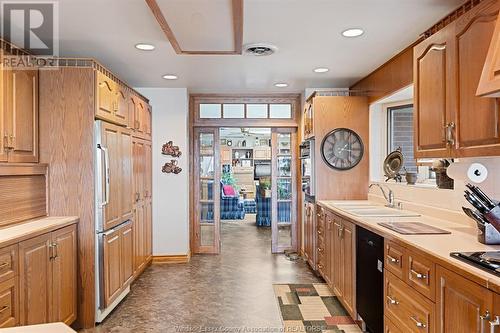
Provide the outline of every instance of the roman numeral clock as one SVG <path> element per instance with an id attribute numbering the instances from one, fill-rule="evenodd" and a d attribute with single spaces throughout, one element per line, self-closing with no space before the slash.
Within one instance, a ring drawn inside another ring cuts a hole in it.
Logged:
<path id="1" fill-rule="evenodd" d="M 323 159 L 328 166 L 334 169 L 342 171 L 348 170 L 354 168 L 362 159 L 364 152 L 364 148 L 363 143 L 359 135 L 351 129 L 343 128 L 338 128 L 327 134 L 323 140 L 321 146 L 321 154 Z"/>

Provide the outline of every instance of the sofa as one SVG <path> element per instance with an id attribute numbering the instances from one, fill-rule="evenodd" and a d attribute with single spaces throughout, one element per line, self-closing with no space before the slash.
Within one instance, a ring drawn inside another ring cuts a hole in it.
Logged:
<path id="1" fill-rule="evenodd" d="M 259 185 L 256 188 L 256 211 L 257 209 L 256 218 L 256 225 L 260 227 L 270 227 L 272 218 L 272 202 L 271 198 L 266 198 L 261 195 Z"/>
<path id="2" fill-rule="evenodd" d="M 223 188 L 224 185 L 221 181 L 220 202 L 220 220 L 240 220 L 244 219 L 246 214 L 243 200 L 241 200 L 238 194 L 230 195 L 225 195 Z"/>

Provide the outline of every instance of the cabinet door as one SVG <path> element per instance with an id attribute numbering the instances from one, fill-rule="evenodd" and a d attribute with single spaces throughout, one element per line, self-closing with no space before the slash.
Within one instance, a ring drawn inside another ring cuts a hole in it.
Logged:
<path id="1" fill-rule="evenodd" d="M 144 213 L 145 235 L 145 261 L 147 262 L 151 259 L 152 255 L 152 201 L 148 199 L 145 203 L 144 209 L 145 213 Z"/>
<path id="2" fill-rule="evenodd" d="M 128 123 L 127 127 L 131 129 L 135 129 L 135 125 L 136 105 L 136 99 L 135 95 L 131 92 L 130 92 L 127 97 L 128 118 Z"/>
<path id="3" fill-rule="evenodd" d="M 453 68 L 456 69 L 457 90 L 454 99 L 456 114 L 456 157 L 463 157 L 493 155 L 500 155 L 500 99 L 477 97 L 476 93 L 483 67 L 485 63 L 488 50 L 494 31 L 500 5 L 499 1 L 486 1 L 457 20 L 454 39 L 456 42 Z"/>
<path id="4" fill-rule="evenodd" d="M 484 67 L 483 68 L 481 77 L 477 91 L 477 95 L 482 96 L 491 96 L 500 97 L 500 19 L 497 18 L 496 26 L 491 42 Z"/>
<path id="5" fill-rule="evenodd" d="M 128 94 L 124 87 L 118 87 L 116 93 L 116 98 L 117 100 L 115 110 L 116 110 L 113 116 L 116 123 L 120 125 L 127 126 L 129 122 L 128 118 L 129 116 Z"/>
<path id="6" fill-rule="evenodd" d="M 19 321 L 19 310 L 18 287 L 18 278 L 13 278 L 0 283 L 0 328 L 4 328 L 16 326 Z"/>
<path id="7" fill-rule="evenodd" d="M 49 311 L 52 300 L 51 297 L 53 284 L 52 279 L 52 256 L 50 248 L 51 238 L 51 234 L 46 234 L 24 241 L 19 244 L 19 249 L 20 271 L 19 276 L 20 286 L 19 290 L 20 296 L 20 325 L 30 325 L 46 323 L 50 322 L 51 317 Z"/>
<path id="8" fill-rule="evenodd" d="M 146 106 L 144 114 L 144 121 L 143 119 L 144 125 L 144 130 L 146 137 L 150 139 L 152 134 L 152 107 L 148 104 L 146 104 Z"/>
<path id="9" fill-rule="evenodd" d="M 355 241 L 355 226 L 351 223 L 343 220 L 342 227 L 341 238 L 342 244 L 341 248 L 342 252 L 341 256 L 342 262 L 341 266 L 343 278 L 342 285 L 343 303 L 347 311 L 354 317 L 355 315 Z"/>
<path id="10" fill-rule="evenodd" d="M 136 99 L 136 106 L 134 118 L 134 128 L 136 133 L 140 135 L 144 135 L 144 113 L 146 112 L 146 108 L 145 103 L 143 100 L 138 97 Z"/>
<path id="11" fill-rule="evenodd" d="M 52 267 L 53 274 L 52 285 L 51 322 L 63 322 L 68 325 L 72 323 L 76 320 L 77 312 L 77 246 L 76 226 L 72 225 L 56 231 L 52 233 L 52 242 L 55 246 L 55 253 L 53 254 Z"/>
<path id="12" fill-rule="evenodd" d="M 333 255 L 334 239 L 333 235 L 334 225 L 333 219 L 331 215 L 327 213 L 325 217 L 325 227 L 324 248 L 325 258 L 324 262 L 325 268 L 324 267 L 325 276 L 325 280 L 330 287 L 334 286 L 333 285 L 333 261 L 332 263 Z"/>
<path id="13" fill-rule="evenodd" d="M 145 186 L 144 182 L 145 178 L 145 163 L 144 159 L 145 151 L 145 146 L 144 141 L 133 137 L 132 144 L 132 148 L 133 180 L 133 188 L 134 202 L 138 202 L 144 200 Z"/>
<path id="14" fill-rule="evenodd" d="M 121 237 L 121 243 L 122 249 L 121 253 L 122 257 L 121 264 L 122 273 L 122 277 L 124 285 L 128 285 L 132 281 L 134 270 L 134 252 L 133 248 L 134 242 L 133 224 L 130 222 L 125 225 L 120 229 Z"/>
<path id="15" fill-rule="evenodd" d="M 108 306 L 119 296 L 123 284 L 123 280 L 121 268 L 122 248 L 120 230 L 116 230 L 108 234 L 103 235 L 103 256 L 104 298 L 104 307 Z"/>
<path id="16" fill-rule="evenodd" d="M 120 207 L 121 211 L 121 221 L 125 221 L 131 219 L 133 216 L 133 206 L 134 202 L 133 183 L 133 154 L 132 135 L 130 130 L 124 129 L 120 129 L 121 161 L 120 187 L 121 201 Z"/>
<path id="17" fill-rule="evenodd" d="M 107 76 L 100 72 L 96 72 L 97 87 L 96 88 L 96 99 L 97 103 L 96 116 L 97 118 L 109 121 L 114 122 L 115 120 L 114 114 L 116 110 L 116 105 L 117 100 L 116 87 L 115 83 Z"/>
<path id="18" fill-rule="evenodd" d="M 121 205 L 123 193 L 121 193 L 122 173 L 122 162 L 123 164 L 121 153 L 122 148 L 121 143 L 121 131 L 119 127 L 114 125 L 101 122 L 101 144 L 106 147 L 109 155 L 107 169 L 108 167 L 109 187 L 108 204 L 106 205 L 104 210 L 103 225 L 104 230 L 107 230 L 123 222 L 122 215 Z"/>
<path id="19" fill-rule="evenodd" d="M 8 159 L 9 162 L 19 162 L 38 163 L 38 70 L 29 70 L 19 69 L 11 71 L 11 78 L 8 83 L 11 85 L 12 103 L 7 111 L 9 120 L 9 145 L 10 149 Z"/>
<path id="20" fill-rule="evenodd" d="M 134 233 L 135 239 L 134 248 L 135 268 L 136 272 L 140 272 L 143 268 L 145 263 L 145 242 L 144 209 L 144 202 L 142 201 L 137 204 L 135 209 L 134 228 Z"/>
<path id="21" fill-rule="evenodd" d="M 451 120 L 451 105 L 448 104 L 452 82 L 448 82 L 448 53 L 452 52 L 449 40 L 450 32 L 452 24 L 417 45 L 414 49 L 414 108 L 415 112 L 414 121 L 415 135 L 414 133 L 415 149 L 415 157 L 448 157 L 451 153 L 450 144 L 447 140 L 447 125 Z"/>
<path id="22" fill-rule="evenodd" d="M 342 253 L 341 231 L 342 225 L 339 219 L 335 218 L 333 226 L 333 284 L 333 288 L 334 292 L 340 299 L 343 295 L 342 282 L 343 277 L 342 274 L 342 264 L 341 251 Z"/>
<path id="23" fill-rule="evenodd" d="M 143 174 L 144 178 L 144 198 L 149 199 L 151 198 L 152 194 L 152 147 L 151 142 L 146 141 L 144 144 L 144 154 L 143 158 L 144 164 L 144 170 Z"/>
<path id="24" fill-rule="evenodd" d="M 493 293 L 487 289 L 466 279 L 461 276 L 442 267 L 437 266 L 437 292 L 436 303 L 438 314 L 438 322 L 439 332 L 444 333 L 480 333 L 481 321 L 481 316 L 492 311 L 493 301 Z"/>
<path id="25" fill-rule="evenodd" d="M 8 76 L 7 71 L 3 66 L 4 62 L 5 51 L 0 50 L 0 162 L 6 162 L 8 157 L 8 134 L 6 130 L 6 120 L 7 104 L 8 100 L 7 95 L 8 91 L 5 90 L 5 82 Z"/>

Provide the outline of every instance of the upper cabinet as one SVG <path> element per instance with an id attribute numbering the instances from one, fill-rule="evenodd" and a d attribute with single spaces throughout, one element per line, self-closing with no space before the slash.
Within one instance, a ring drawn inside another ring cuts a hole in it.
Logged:
<path id="1" fill-rule="evenodd" d="M 303 116 L 303 132 L 304 139 L 308 139 L 309 138 L 314 137 L 314 132 L 313 111 L 313 105 L 312 101 L 308 101 L 305 105 Z"/>
<path id="2" fill-rule="evenodd" d="M 20 67 L 12 68 L 7 68 L 0 64 L 0 157 L 0 162 L 12 162 L 19 163 L 23 162 L 32 163 L 38 163 L 38 70 L 29 69 Z M 2 52 L 0 62 L 4 63 L 3 58 L 6 54 Z"/>
<path id="3" fill-rule="evenodd" d="M 483 96 L 500 97 L 500 19 L 497 18 L 496 26 L 490 44 L 489 49 L 477 91 L 477 96 Z"/>
<path id="4" fill-rule="evenodd" d="M 415 108 L 416 112 L 415 123 L 415 154 L 416 158 L 427 157 L 467 157 L 500 155 L 500 134 L 499 99 L 477 97 L 476 92 L 487 55 L 490 42 L 493 35 L 500 5 L 500 1 L 492 0 L 483 2 L 440 31 L 425 40 L 414 48 Z"/>

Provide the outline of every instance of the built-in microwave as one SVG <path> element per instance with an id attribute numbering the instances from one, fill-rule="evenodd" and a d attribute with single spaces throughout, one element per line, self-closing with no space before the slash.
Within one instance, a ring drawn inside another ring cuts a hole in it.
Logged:
<path id="1" fill-rule="evenodd" d="M 314 139 L 309 139 L 301 143 L 300 148 L 301 170 L 302 187 L 302 191 L 305 193 L 306 197 L 314 198 L 315 194 L 314 161 Z"/>

